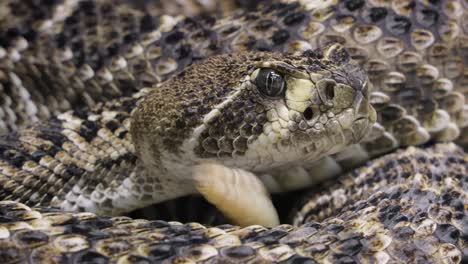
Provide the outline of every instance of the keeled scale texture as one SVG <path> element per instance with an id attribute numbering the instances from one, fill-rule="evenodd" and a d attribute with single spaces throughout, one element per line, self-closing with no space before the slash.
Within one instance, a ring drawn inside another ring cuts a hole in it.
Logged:
<path id="1" fill-rule="evenodd" d="M 387 151 L 398 145 L 418 144 L 427 140 L 429 132 L 434 140 L 447 141 L 461 134 L 460 142 L 465 142 L 467 121 L 464 95 L 466 91 L 465 69 L 466 53 L 466 20 L 465 2 L 453 1 L 427 2 L 423 1 L 412 4 L 402 1 L 397 4 L 375 1 L 345 1 L 337 5 L 331 1 L 307 11 L 295 4 L 271 6 L 258 13 L 235 15 L 218 21 L 212 18 L 186 19 L 177 24 L 177 17 L 156 17 L 123 4 L 115 6 L 105 1 L 85 1 L 78 4 L 73 1 L 51 1 L 53 8 L 42 2 L 33 4 L 7 2 L 3 10 L 12 10 L 18 22 L 8 16 L 2 22 L 2 58 L 0 79 L 2 84 L 2 128 L 8 131 L 22 124 L 47 117 L 54 113 L 79 106 L 93 105 L 97 102 L 135 92 L 145 86 L 152 86 L 182 70 L 194 60 L 215 54 L 238 50 L 276 50 L 281 51 L 313 48 L 334 41 L 342 42 L 370 74 L 376 89 L 387 94 L 374 93 L 374 106 L 379 110 L 379 123 L 365 147 L 372 155 Z"/>
<path id="2" fill-rule="evenodd" d="M 205 143 L 204 133 L 193 151 L 182 146 L 182 142 L 189 140 L 195 127 L 199 126 L 207 113 L 216 105 L 221 104 L 243 82 L 258 62 L 281 61 L 289 62 L 291 69 L 306 69 L 356 91 L 355 96 L 368 92 L 360 85 L 365 77 L 358 67 L 347 62 L 333 61 L 328 57 L 324 58 L 307 57 L 258 52 L 213 57 L 187 68 L 174 79 L 151 89 L 144 89 L 132 96 L 107 101 L 90 108 L 67 111 L 44 122 L 39 122 L 27 128 L 0 137 L 0 182 L 3 186 L 0 193 L 3 200 L 16 200 L 31 205 L 55 206 L 65 210 L 80 210 L 113 215 L 143 207 L 150 204 L 189 194 L 195 193 L 190 170 L 194 163 L 212 153 L 199 150 Z M 240 137 L 233 116 L 242 117 L 239 121 L 244 122 L 241 110 L 221 109 L 220 119 L 214 119 L 206 131 L 212 133 L 212 128 L 221 127 L 228 139 Z M 243 104 L 245 111 L 259 110 L 257 118 L 263 117 L 264 123 L 257 120 L 260 130 L 266 121 L 266 106 L 258 101 L 262 99 L 252 87 L 241 97 L 233 99 L 233 105 Z M 235 156 L 245 154 L 246 142 L 242 146 L 237 139 L 226 143 L 234 146 L 223 155 L 232 157 L 227 161 L 242 168 L 251 168 Z M 251 149 L 254 158 L 261 160 L 264 167 L 275 161 L 270 153 L 257 153 Z M 329 133 L 342 133 L 322 124 L 322 132 L 318 130 L 316 137 L 321 140 Z M 367 119 L 369 105 L 366 97 L 356 113 Z M 354 96 L 341 99 L 337 90 L 337 98 L 354 112 Z M 355 127 L 356 137 L 362 137 L 365 131 L 361 126 L 369 126 L 369 121 Z M 156 128 L 151 131 L 137 122 L 142 114 L 146 117 L 148 126 Z M 143 104 L 132 117 L 132 112 L 143 97 L 153 105 Z M 350 136 L 345 138 L 336 136 L 346 145 L 357 141 Z M 309 141 L 297 139 L 294 143 L 302 148 L 308 146 Z M 343 110 L 338 105 L 325 111 L 336 110 L 337 117 Z M 144 149 L 150 148 L 152 152 L 135 150 L 135 146 Z M 334 146 L 321 146 L 326 151 Z M 147 143 L 143 139 L 156 137 Z M 311 126 L 318 122 L 311 120 Z M 128 133 L 132 122 L 132 130 Z M 318 70 L 313 69 L 320 65 Z"/>
<path id="3" fill-rule="evenodd" d="M 367 146 L 370 151 L 381 152 L 395 146 L 395 140 L 404 145 L 421 143 L 426 131 L 430 132 L 435 140 L 452 140 L 457 133 L 454 124 L 461 128 L 462 142 L 466 136 L 466 69 L 466 1 L 426 1 L 389 3 L 384 1 L 342 1 L 337 8 L 315 10 L 303 12 L 296 6 L 276 6 L 260 15 L 238 16 L 217 21 L 211 19 L 194 21 L 187 20 L 172 30 L 173 20 L 167 17 L 158 20 L 170 30 L 165 37 L 155 37 L 154 50 L 148 47 L 142 55 L 129 34 L 134 31 L 141 39 L 146 36 L 135 21 L 143 20 L 144 15 L 136 11 L 128 16 L 117 11 L 118 15 L 106 18 L 115 24 L 117 18 L 122 18 L 122 32 L 118 32 L 118 54 L 124 56 L 126 64 L 118 59 L 111 78 L 98 58 L 112 61 L 108 55 L 99 55 L 92 45 L 102 45 L 102 36 L 93 31 L 96 25 L 87 25 L 78 18 L 79 29 L 73 29 L 73 19 L 68 20 L 72 25 L 49 31 L 47 27 L 38 33 L 40 45 L 34 45 L 35 36 L 27 29 L 20 33 L 13 30 L 3 34 L 2 43 L 2 70 L 2 89 L 8 96 L 2 96 L 4 105 L 2 115 L 8 115 L 6 129 L 14 128 L 14 124 L 49 116 L 49 111 L 68 109 L 74 105 L 93 105 L 94 101 L 121 95 L 121 91 L 133 91 L 171 76 L 192 62 L 192 55 L 187 56 L 186 50 L 194 51 L 198 58 L 232 49 L 274 50 L 301 49 L 323 44 L 334 38 L 354 49 L 353 58 L 361 60 L 366 69 L 374 74 L 377 89 L 386 92 L 388 96 L 376 96 L 375 106 L 379 109 L 381 123 L 391 134 L 378 134 L 376 142 L 387 144 Z M 28 152 L 17 155 L 15 147 L 7 144 L 4 159 L 12 162 L 34 160 Z M 52 87 L 57 83 L 56 98 L 41 99 L 44 95 L 53 94 L 48 89 L 35 96 L 27 95 L 36 88 L 41 87 Z M 98 4 L 97 15 L 83 6 L 77 8 L 76 17 L 100 17 L 101 8 Z M 65 59 L 66 63 L 56 63 L 57 68 L 50 67 L 50 54 L 60 54 L 53 58 Z M 30 79 L 25 78 L 24 70 L 32 65 L 40 70 L 31 72 L 37 75 Z M 462 230 L 460 237 L 453 243 L 463 243 L 461 248 L 466 248 L 466 231 Z M 7 176 L 24 176 L 22 171 L 7 170 Z M 60 50 L 61 40 L 73 52 L 72 61 L 67 50 Z M 447 247 L 428 247 L 430 252 L 443 252 Z M 46 19 L 54 16 L 46 10 L 37 17 Z M 368 22 L 377 18 L 378 28 L 362 24 Z M 449 123 L 445 112 L 437 112 L 438 107 L 447 111 L 454 123 Z M 9 144 L 18 144 L 13 134 L 7 140 Z M 29 52 L 31 60 L 16 60 Z M 60 159 L 51 165 L 63 169 Z M 408 113 L 418 117 L 419 123 L 408 117 Z M 57 94 L 64 87 L 74 87 L 69 90 Z M 51 193 L 56 190 L 45 187 L 41 189 Z M 47 134 L 60 135 L 46 128 Z M 25 48 L 25 42 L 18 35 L 22 35 L 29 45 Z M 9 93 L 21 91 L 14 95 L 8 100 Z M 60 38 L 60 33 L 67 33 L 66 38 Z M 16 112 L 24 117 L 15 119 Z M 30 23 L 19 23 L 27 28 Z M 452 255 L 457 256 L 459 251 L 454 250 Z M 135 64 L 128 61 L 136 57 Z M 390 40 L 381 36 L 398 38 Z M 91 38 L 82 32 L 87 30 Z M 104 42 L 112 43 L 112 37 Z M 450 193 L 447 198 L 457 197 Z M 293 42 L 299 39 L 307 42 Z M 157 54 L 154 58 L 147 54 Z M 68 73 L 58 78 L 63 72 Z M 93 149 L 90 156 L 96 153 Z M 15 72 L 17 77 L 9 72 Z"/>
<path id="4" fill-rule="evenodd" d="M 196 14 L 202 12 L 212 12 L 218 9 L 234 8 L 238 6 L 249 8 L 250 4 L 231 1 L 225 1 L 223 5 L 215 1 L 179 1 L 175 3 L 153 3 L 149 1 L 116 1 L 99 0 L 95 1 L 55 0 L 53 1 L 1 1 L 0 6 L 0 84 L 1 97 L 0 102 L 0 133 L 17 129 L 18 127 L 76 107 L 91 106 L 99 102 L 131 94 L 145 86 L 152 86 L 167 78 L 176 69 L 182 69 L 192 62 L 192 49 L 203 50 L 207 47 L 171 46 L 182 39 L 179 32 L 171 28 L 184 17 L 173 17 L 165 15 L 176 6 L 183 5 L 186 14 Z M 195 20 L 187 19 L 185 29 L 203 31 L 205 27 L 209 27 L 214 18 L 205 17 Z M 194 55 L 203 59 L 206 55 Z M 204 36 L 195 41 L 203 41 Z"/>
<path id="5" fill-rule="evenodd" d="M 122 98 L 99 104 L 91 109 L 68 111 L 43 123 L 38 123 L 18 133 L 14 132 L 0 137 L 0 185 L 1 183 L 0 196 L 4 199 L 12 199 L 24 202 L 28 204 L 55 204 L 63 202 L 65 198 L 74 204 L 81 195 L 89 196 L 93 191 L 102 192 L 109 187 L 120 183 L 125 179 L 145 172 L 136 170 L 136 157 L 134 153 L 134 148 L 130 141 L 130 136 L 128 132 L 130 124 L 130 113 L 138 100 L 145 94 L 144 90 L 132 97 Z M 101 200 L 99 193 L 94 199 Z"/>
<path id="6" fill-rule="evenodd" d="M 63 213 L 48 209 L 30 208 L 22 204 L 11 202 L 0 202 L 0 260 L 4 263 L 13 263 L 28 259 L 37 263 L 55 263 L 68 261 L 78 263 L 86 261 L 122 263 L 272 263 L 313 263 L 317 262 L 350 263 L 357 261 L 368 263 L 459 263 L 468 257 L 467 236 L 467 191 L 468 156 L 453 144 L 442 144 L 425 149 L 411 148 L 377 159 L 367 167 L 357 170 L 345 177 L 334 187 L 320 194 L 320 198 L 308 203 L 300 212 L 297 223 L 308 222 L 298 227 L 283 225 L 270 229 L 258 226 L 251 226 L 243 228 L 227 225 L 208 227 L 195 223 L 182 224 L 174 222 L 135 220 L 124 217 L 107 218 L 88 213 Z M 316 222 L 310 220 L 316 219 L 314 207 L 323 212 L 330 218 Z M 343 187 L 355 194 L 344 196 Z"/>
<path id="7" fill-rule="evenodd" d="M 350 0 L 337 3 L 333 1 L 313 5 L 314 1 L 304 1 L 310 10 L 295 4 L 274 4 L 257 13 L 237 14 L 221 19 L 208 18 L 184 19 L 166 16 L 156 17 L 123 4 L 115 6 L 104 1 L 85 1 L 75 6 L 71 0 L 62 5 L 68 12 L 61 12 L 57 23 L 28 35 L 30 24 L 20 23 L 14 27 L 7 23 L 3 47 L 4 53 L 2 67 L 6 67 L 0 76 L 5 92 L 2 114 L 6 131 L 32 120 L 47 117 L 50 113 L 97 102 L 131 93 L 145 86 L 152 86 L 182 70 L 194 60 L 229 51 L 244 50 L 262 50 L 293 51 L 319 47 L 331 42 L 342 42 L 370 74 L 376 90 L 386 94 L 373 93 L 374 106 L 378 109 L 381 127 L 376 128 L 366 148 L 372 155 L 387 151 L 398 145 L 410 145 L 425 142 L 431 137 L 438 141 L 449 141 L 461 135 L 460 142 L 465 142 L 467 121 L 465 98 L 467 88 L 466 73 L 466 2 L 462 1 L 400 1 L 396 2 Z M 41 17 L 53 17 L 51 7 Z M 52 57 L 54 64 L 48 63 Z"/>

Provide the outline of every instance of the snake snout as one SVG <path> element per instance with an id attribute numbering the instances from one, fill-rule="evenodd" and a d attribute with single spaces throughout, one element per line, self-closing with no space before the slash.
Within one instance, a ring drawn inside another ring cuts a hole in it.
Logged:
<path id="1" fill-rule="evenodd" d="M 342 131 L 344 141 L 340 141 L 342 145 L 358 143 L 366 136 L 376 119 L 376 115 L 375 111 L 371 105 L 369 98 L 371 86 L 366 74 L 359 65 L 350 62 L 342 67 L 329 77 L 321 80 L 317 82 L 317 89 L 322 105 L 321 109 L 326 110 L 328 117 L 331 113 L 338 122 Z M 303 115 L 306 117 L 306 110 Z"/>
<path id="2" fill-rule="evenodd" d="M 351 62 L 341 68 L 341 73 L 336 75 L 337 82 L 341 82 L 339 90 L 335 91 L 339 97 L 337 105 L 343 109 L 348 108 L 343 113 L 347 111 L 354 113 L 348 115 L 351 120 L 347 120 L 343 123 L 352 124 L 349 126 L 341 126 L 345 129 L 351 129 L 353 136 L 350 143 L 359 143 L 368 133 L 373 125 L 376 121 L 376 114 L 375 110 L 370 103 L 370 93 L 372 89 L 372 85 L 369 80 L 367 75 L 361 66 L 351 61 Z"/>

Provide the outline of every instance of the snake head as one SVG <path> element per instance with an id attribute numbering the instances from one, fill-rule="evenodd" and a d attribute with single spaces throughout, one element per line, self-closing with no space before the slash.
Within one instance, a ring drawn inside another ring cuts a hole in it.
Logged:
<path id="1" fill-rule="evenodd" d="M 366 75 L 360 67 L 351 60 L 342 46 L 335 44 L 319 50 L 287 55 L 267 52 L 245 52 L 215 56 L 193 65 L 161 86 L 154 89 L 136 110 L 132 127 L 132 133 L 139 155 L 143 157 L 159 157 L 160 161 L 148 160 L 153 163 L 173 162 L 190 164 L 209 159 L 219 161 L 226 165 L 256 171 L 268 170 L 277 166 L 316 160 L 324 156 L 338 152 L 351 144 L 358 143 L 368 132 L 376 119 L 376 114 L 369 102 L 369 83 Z"/>
<path id="2" fill-rule="evenodd" d="M 376 119 L 376 114 L 369 102 L 369 94 L 370 84 L 366 75 L 362 69 L 351 60 L 348 54 L 340 44 L 332 44 L 322 49 L 305 52 L 300 56 L 278 61 L 268 61 L 260 62 L 250 76 L 250 85 L 257 103 L 263 106 L 263 110 L 266 115 L 266 121 L 262 125 L 261 133 L 254 139 L 248 139 L 249 148 L 259 156 L 271 154 L 269 162 L 279 164 L 312 161 L 327 155 L 336 153 L 349 145 L 360 142 L 370 130 Z M 246 122 L 239 128 L 252 127 L 252 123 Z M 260 166 L 254 168 L 260 170 L 265 169 Z"/>

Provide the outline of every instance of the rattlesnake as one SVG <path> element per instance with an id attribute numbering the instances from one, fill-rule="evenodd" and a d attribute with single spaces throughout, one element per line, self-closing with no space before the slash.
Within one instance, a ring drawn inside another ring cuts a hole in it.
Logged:
<path id="1" fill-rule="evenodd" d="M 220 19 L 204 16 L 189 18 L 152 15 L 121 2 L 115 5 L 108 1 L 39 1 L 38 10 L 31 9 L 32 3 L 4 2 L 0 6 L 11 11 L 14 16 L 4 15 L 0 40 L 3 130 L 14 130 L 0 139 L 0 197 L 34 206 L 58 207 L 62 210 L 81 210 L 107 214 L 117 214 L 185 194 L 200 192 L 237 224 L 277 225 L 277 217 L 267 192 L 281 192 L 306 187 L 399 147 L 457 140 L 465 145 L 468 122 L 466 65 L 467 55 L 467 3 L 463 1 L 350 1 L 307 1 L 266 5 L 255 12 L 240 12 Z M 67 213 L 46 209 L 31 209 L 17 202 L 2 202 L 1 257 L 7 261 L 69 261 L 95 259 L 119 261 L 172 261 L 207 260 L 245 261 L 249 258 L 300 263 L 308 256 L 324 262 L 363 260 L 382 262 L 395 261 L 462 261 L 466 253 L 466 155 L 453 144 L 443 144 L 425 149 L 410 148 L 373 161 L 326 192 L 311 200 L 298 214 L 297 223 L 308 222 L 300 227 L 283 225 L 270 229 L 258 226 L 206 228 L 198 224 L 134 221 L 124 218 L 101 218 L 89 213 Z M 48 119 L 15 131 L 27 122 Z"/>

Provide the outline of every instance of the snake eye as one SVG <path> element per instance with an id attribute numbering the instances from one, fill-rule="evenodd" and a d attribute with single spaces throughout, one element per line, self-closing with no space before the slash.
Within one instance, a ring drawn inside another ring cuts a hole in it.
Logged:
<path id="1" fill-rule="evenodd" d="M 259 91 L 263 94 L 269 97 L 276 97 L 282 94 L 286 87 L 286 83 L 281 75 L 277 72 L 271 69 L 260 69 L 256 78 L 255 81 Z"/>

